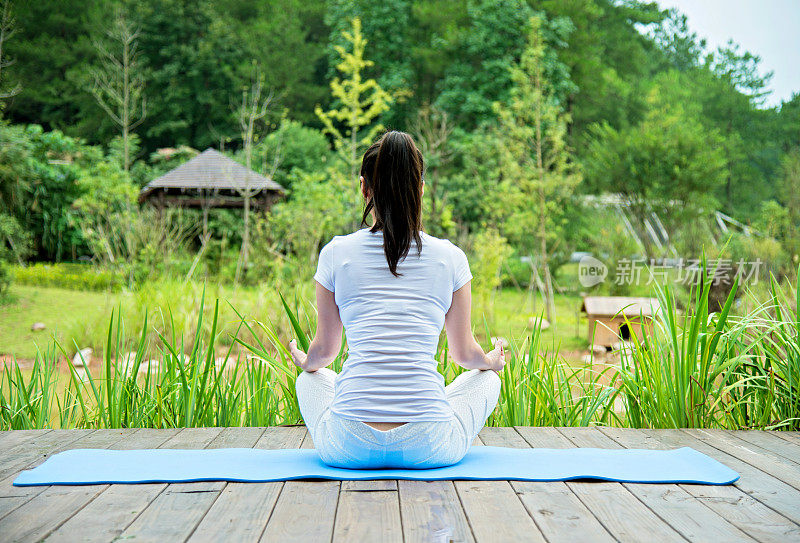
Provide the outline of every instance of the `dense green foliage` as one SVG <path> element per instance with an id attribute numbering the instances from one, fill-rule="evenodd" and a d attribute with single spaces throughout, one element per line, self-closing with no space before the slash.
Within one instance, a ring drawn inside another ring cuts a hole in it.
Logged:
<path id="1" fill-rule="evenodd" d="M 683 16 L 639 0 L 516 0 L 504 2 L 485 0 L 354 0 L 251 2 L 240 0 L 104 0 L 90 3 L 45 1 L 12 3 L 16 32 L 3 45 L 3 55 L 14 62 L 1 71 L 0 90 L 19 84 L 19 92 L 0 101 L 0 296 L 12 262 L 91 260 L 125 279 L 129 288 L 157 276 L 228 279 L 236 268 L 236 254 L 246 236 L 252 245 L 240 276 L 247 284 L 309 278 L 317 249 L 332 236 L 354 229 L 361 214 L 356 168 L 365 147 L 384 127 L 411 131 L 426 157 L 425 229 L 460 242 L 474 260 L 485 254 L 493 276 L 559 289 L 558 271 L 574 251 L 588 251 L 604 258 L 676 256 L 646 240 L 652 211 L 659 214 L 680 257 L 696 258 L 704 248 L 715 254 L 724 241 L 713 234 L 715 209 L 757 230 L 753 237 L 735 231 L 728 250 L 743 258 L 762 258 L 778 276 L 792 275 L 799 252 L 800 206 L 796 200 L 800 146 L 800 93 L 778 107 L 763 106 L 768 76 L 761 75 L 758 58 L 732 44 L 711 52 L 688 28 Z M 244 229 L 241 209 L 212 209 L 203 229 L 200 211 L 186 208 L 164 217 L 136 204 L 137 189 L 207 147 L 216 147 L 283 184 L 290 193 L 268 213 L 252 213 Z M 115 82 L 133 80 L 130 137 L 97 98 L 104 74 Z M 242 129 L 242 92 L 261 77 L 269 106 L 252 129 Z M 635 244 L 615 216 L 587 205 L 588 196 L 620 196 L 633 218 L 631 228 L 641 234 L 643 246 Z M 114 73 L 103 50 L 125 58 L 115 31 L 123 21 L 133 32 L 130 79 Z M 517 260 L 532 255 L 534 274 Z M 252 146 L 245 146 L 244 132 L 252 134 Z M 605 290 L 625 291 L 607 281 Z M 477 248 L 488 239 L 497 247 Z"/>

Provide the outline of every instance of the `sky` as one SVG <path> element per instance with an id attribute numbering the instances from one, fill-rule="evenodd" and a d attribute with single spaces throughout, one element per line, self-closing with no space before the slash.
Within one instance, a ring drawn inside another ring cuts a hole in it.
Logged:
<path id="1" fill-rule="evenodd" d="M 789 100 L 794 92 L 800 92 L 800 0 L 656 0 L 661 8 L 675 7 L 687 16 L 689 27 L 701 38 L 705 38 L 707 49 L 712 50 L 727 43 L 731 38 L 745 50 L 761 57 L 761 75 L 771 70 L 775 72 L 768 87 L 773 93 L 766 98 L 765 107 L 779 105 L 782 100 Z"/>

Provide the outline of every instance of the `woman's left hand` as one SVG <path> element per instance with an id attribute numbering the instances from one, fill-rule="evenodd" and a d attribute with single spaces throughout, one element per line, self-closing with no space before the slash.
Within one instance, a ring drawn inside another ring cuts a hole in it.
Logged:
<path id="1" fill-rule="evenodd" d="M 305 365 L 307 358 L 307 354 L 298 348 L 296 339 L 292 339 L 289 343 L 289 350 L 292 357 L 293 363 L 301 369 L 305 370 Z"/>

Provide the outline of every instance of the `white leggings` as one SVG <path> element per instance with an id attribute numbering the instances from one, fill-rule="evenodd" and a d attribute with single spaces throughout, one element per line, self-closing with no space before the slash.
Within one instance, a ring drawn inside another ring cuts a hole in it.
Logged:
<path id="1" fill-rule="evenodd" d="M 343 418 L 331 411 L 336 373 L 327 367 L 314 372 L 302 372 L 296 379 L 296 389 L 299 407 L 315 446 L 323 462 L 332 466 L 356 469 L 401 468 L 431 468 L 454 464 L 462 459 L 497 404 L 501 385 L 500 379 L 494 371 L 470 370 L 459 375 L 445 389 L 446 396 L 454 411 L 454 417 L 448 421 L 425 422 L 410 422 L 386 431 L 378 430 L 363 422 Z"/>

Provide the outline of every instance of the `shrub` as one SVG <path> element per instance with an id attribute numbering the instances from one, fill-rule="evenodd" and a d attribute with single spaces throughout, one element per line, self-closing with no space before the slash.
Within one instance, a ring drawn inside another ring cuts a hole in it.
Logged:
<path id="1" fill-rule="evenodd" d="M 17 266 L 13 268 L 13 278 L 16 283 L 24 285 L 61 288 L 75 290 L 83 290 L 102 291 L 106 290 L 119 291 L 127 281 L 122 273 L 88 264 L 68 263 L 43 264 L 38 263 L 24 267 Z"/>

